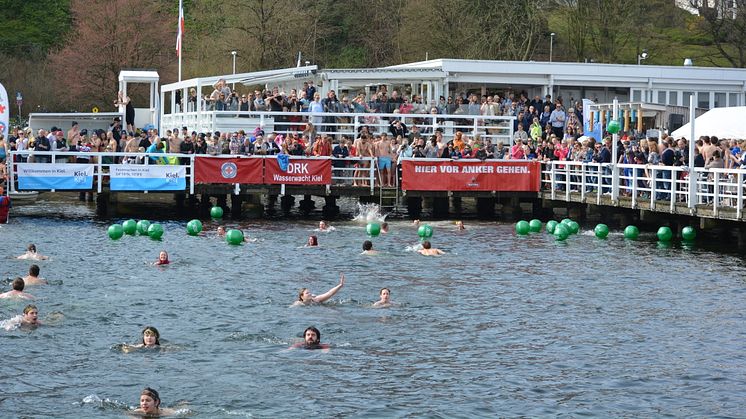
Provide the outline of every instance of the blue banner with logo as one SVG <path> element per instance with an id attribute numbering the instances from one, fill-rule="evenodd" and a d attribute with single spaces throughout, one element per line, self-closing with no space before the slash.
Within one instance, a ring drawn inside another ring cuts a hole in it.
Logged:
<path id="1" fill-rule="evenodd" d="M 90 190 L 93 186 L 94 165 L 90 164 L 76 164 L 28 163 L 18 163 L 17 167 L 18 189 L 21 190 Z"/>
<path id="2" fill-rule="evenodd" d="M 110 189 L 113 191 L 184 191 L 186 188 L 186 168 L 182 166 L 142 165 L 110 165 Z"/>

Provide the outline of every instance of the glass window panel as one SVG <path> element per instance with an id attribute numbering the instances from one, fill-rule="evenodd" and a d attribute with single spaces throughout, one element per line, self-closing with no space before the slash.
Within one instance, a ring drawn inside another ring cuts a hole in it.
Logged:
<path id="1" fill-rule="evenodd" d="M 726 93 L 720 93 L 716 92 L 714 96 L 714 107 L 725 107 L 726 105 Z"/>
<path id="2" fill-rule="evenodd" d="M 710 108 L 709 92 L 699 92 L 698 94 L 697 107 L 702 108 Z"/>

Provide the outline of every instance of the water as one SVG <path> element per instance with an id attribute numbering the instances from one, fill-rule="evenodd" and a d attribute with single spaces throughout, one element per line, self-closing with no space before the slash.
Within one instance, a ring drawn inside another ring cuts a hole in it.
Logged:
<path id="1" fill-rule="evenodd" d="M 738 255 L 717 253 L 699 248 L 659 248 L 650 233 L 637 242 L 626 242 L 618 231 L 602 242 L 587 231 L 560 244 L 544 233 L 516 238 L 512 224 L 469 221 L 460 233 L 451 221 L 434 222 L 433 244 L 449 253 L 442 257 L 423 257 L 412 251 L 417 242 L 416 228 L 408 221 L 390 221 L 391 233 L 372 239 L 381 256 L 360 256 L 366 221 L 336 221 L 333 233 L 314 232 L 319 220 L 251 221 L 240 225 L 256 242 L 232 248 L 209 232 L 203 237 L 187 237 L 184 221 L 166 221 L 163 242 L 128 236 L 114 243 L 105 236 L 109 221 L 91 221 L 88 206 L 46 204 L 18 210 L 10 225 L 0 226 L 4 257 L 0 279 L 25 273 L 30 263 L 11 259 L 32 242 L 53 260 L 41 262 L 42 276 L 62 283 L 32 289 L 43 321 L 51 312 L 65 315 L 58 323 L 30 331 L 0 332 L 3 359 L 0 365 L 0 416 L 53 417 L 120 417 L 138 401 L 140 390 L 147 385 L 160 390 L 164 405 L 198 417 L 466 417 L 528 416 L 743 417 L 746 396 L 744 260 Z M 345 287 L 325 306 L 289 308 L 301 286 L 320 294 L 336 284 L 340 271 L 348 275 Z M 148 324 L 159 328 L 164 350 L 123 354 L 115 345 L 138 342 L 140 330 Z M 287 350 L 309 324 L 318 327 L 331 352 Z M 381 287 L 390 287 L 395 308 L 371 309 Z M 0 302 L 0 320 L 17 315 L 25 303 Z M 173 264 L 162 268 L 149 265 L 163 248 L 169 251 Z M 320 249 L 301 248 L 309 234 L 319 235 Z"/>

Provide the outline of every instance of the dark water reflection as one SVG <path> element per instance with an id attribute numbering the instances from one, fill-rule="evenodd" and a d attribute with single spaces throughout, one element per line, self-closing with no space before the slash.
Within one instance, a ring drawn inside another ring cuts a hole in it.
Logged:
<path id="1" fill-rule="evenodd" d="M 746 401 L 744 259 L 700 249 L 658 249 L 650 235 L 637 242 L 626 242 L 618 231 L 602 242 L 587 232 L 559 244 L 544 233 L 515 238 L 512 225 L 473 222 L 461 233 L 450 222 L 435 222 L 434 244 L 449 253 L 441 258 L 425 258 L 406 250 L 417 242 L 416 230 L 406 221 L 393 221 L 391 234 L 372 239 L 381 256 L 359 256 L 365 225 L 338 221 L 334 233 L 319 234 L 321 249 L 302 248 L 316 221 L 248 222 L 240 226 L 258 241 L 234 248 L 213 236 L 186 237 L 184 222 L 164 222 L 166 233 L 161 243 L 135 236 L 112 242 L 106 236 L 107 223 L 49 216 L 19 216 L 0 229 L 5 258 L 0 270 L 2 279 L 25 273 L 29 263 L 12 259 L 31 241 L 53 260 L 41 263 L 43 276 L 63 283 L 33 289 L 42 319 L 52 311 L 65 314 L 60 324 L 27 331 L 0 332 L 3 361 L 0 365 L 0 416 L 59 417 L 121 417 L 127 406 L 136 405 L 141 387 L 157 387 L 167 406 L 177 404 L 202 417 L 298 417 L 303 416 L 414 417 L 576 416 L 743 416 Z M 335 285 L 342 270 L 349 282 L 329 305 L 288 308 L 303 285 L 319 293 Z M 137 342 L 145 324 L 159 327 L 166 350 L 123 353 L 112 346 Z M 316 325 L 333 348 L 329 353 L 287 349 L 308 325 Z M 381 286 L 390 286 L 396 307 L 378 310 L 370 308 Z M 162 248 L 168 250 L 174 263 L 164 269 L 148 265 Z M 23 303 L 0 302 L 0 320 L 20 313 Z"/>

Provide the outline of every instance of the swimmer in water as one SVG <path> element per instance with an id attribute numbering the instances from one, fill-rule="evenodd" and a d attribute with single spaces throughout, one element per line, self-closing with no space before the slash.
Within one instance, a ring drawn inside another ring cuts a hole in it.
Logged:
<path id="1" fill-rule="evenodd" d="M 25 282 L 21 277 L 16 277 L 12 283 L 12 290 L 4 293 L 0 294 L 0 299 L 35 299 L 34 296 L 23 291 L 25 287 Z"/>
<path id="2" fill-rule="evenodd" d="M 375 255 L 379 253 L 375 250 L 373 250 L 373 245 L 371 241 L 369 240 L 365 240 L 362 245 L 363 250 L 361 254 L 366 255 Z"/>
<path id="3" fill-rule="evenodd" d="M 389 232 L 389 227 L 387 222 L 383 222 L 381 225 L 381 233 L 385 233 L 384 234 Z"/>
<path id="4" fill-rule="evenodd" d="M 170 263 L 167 251 L 161 251 L 159 254 L 159 259 L 153 264 L 158 265 L 166 265 L 170 264 Z"/>
<path id="5" fill-rule="evenodd" d="M 413 224 L 416 228 L 417 227 L 420 225 L 420 221 L 419 219 L 415 219 L 414 221 L 413 219 Z"/>
<path id="6" fill-rule="evenodd" d="M 27 247 L 26 253 L 17 257 L 17 259 L 38 260 L 47 260 L 49 256 L 40 255 L 42 254 L 37 253 L 36 246 L 33 244 L 29 244 Z"/>
<path id="7" fill-rule="evenodd" d="M 297 348 L 312 350 L 320 349 L 325 352 L 329 352 L 329 344 L 320 344 L 320 337 L 321 335 L 319 330 L 312 325 L 304 330 L 303 335 L 303 343 L 298 343 L 290 347 L 290 349 Z"/>
<path id="8" fill-rule="evenodd" d="M 456 222 L 456 226 L 458 230 L 465 230 L 465 227 L 463 221 L 460 220 Z"/>
<path id="9" fill-rule="evenodd" d="M 45 285 L 49 283 L 45 279 L 39 278 L 40 270 L 39 265 L 34 264 L 29 267 L 29 274 L 25 277 L 23 279 L 26 286 L 33 285 Z"/>
<path id="10" fill-rule="evenodd" d="M 380 300 L 374 303 L 373 302 L 373 307 L 380 307 L 378 308 L 386 307 L 390 307 L 392 304 L 390 300 L 390 289 L 386 288 L 382 288 L 379 293 L 380 295 Z"/>
<path id="11" fill-rule="evenodd" d="M 150 349 L 158 348 L 160 345 L 159 338 L 160 334 L 156 328 L 152 326 L 148 326 L 143 329 L 142 334 L 142 341 L 140 344 L 132 345 L 123 344 L 122 350 L 125 352 L 130 352 L 137 349 L 147 348 Z"/>
<path id="12" fill-rule="evenodd" d="M 424 240 L 422 244 L 423 248 L 419 250 L 419 253 L 426 256 L 436 256 L 443 255 L 446 253 L 445 252 L 439 249 L 435 248 L 433 248 L 431 244 L 428 240 Z"/>
<path id="13" fill-rule="evenodd" d="M 140 397 L 139 407 L 133 411 L 133 413 L 143 415 L 146 417 L 151 417 L 166 416 L 175 414 L 175 410 L 167 408 L 160 407 L 161 403 L 161 400 L 157 391 L 149 387 L 142 390 Z"/>
<path id="14" fill-rule="evenodd" d="M 309 237 L 306 246 L 307 247 L 317 247 L 318 245 L 318 240 L 317 236 L 313 235 L 312 235 L 310 236 Z"/>
<path id="15" fill-rule="evenodd" d="M 299 292 L 298 296 L 298 300 L 293 303 L 293 306 L 310 305 L 316 303 L 322 303 L 328 300 L 338 292 L 344 285 L 345 281 L 345 277 L 343 273 L 340 273 L 340 280 L 338 284 L 325 293 L 317 296 L 313 295 L 308 288 L 302 288 Z"/>
<path id="16" fill-rule="evenodd" d="M 219 226 L 217 229 L 217 234 L 219 237 L 223 237 L 226 235 L 226 231 L 224 226 Z"/>
<path id="17" fill-rule="evenodd" d="M 5 330 L 9 331 L 17 327 L 26 328 L 35 328 L 42 324 L 38 319 L 38 310 L 35 305 L 29 304 L 24 309 L 22 315 L 15 316 L 15 317 L 7 321 L 4 326 Z"/>
<path id="18" fill-rule="evenodd" d="M 333 231 L 336 229 L 332 226 L 330 226 L 323 220 L 319 222 L 319 226 L 317 230 L 321 232 L 328 232 Z"/>

